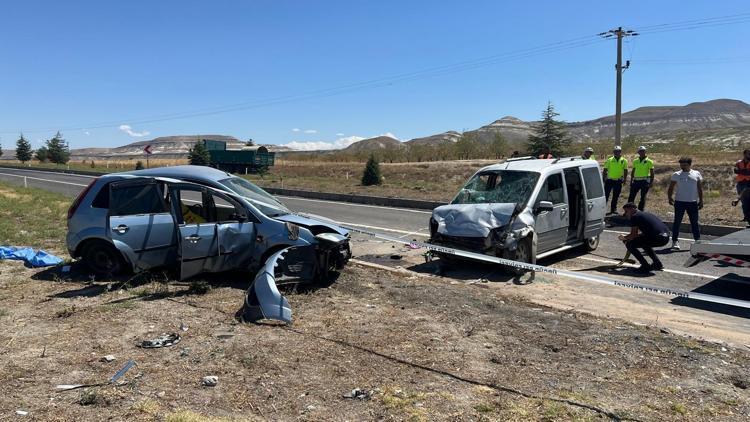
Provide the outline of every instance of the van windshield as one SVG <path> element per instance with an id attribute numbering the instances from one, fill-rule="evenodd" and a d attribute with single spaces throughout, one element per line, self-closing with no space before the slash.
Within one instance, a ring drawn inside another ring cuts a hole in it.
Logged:
<path id="1" fill-rule="evenodd" d="M 218 182 L 223 185 L 231 192 L 243 197 L 249 201 L 264 214 L 269 217 L 276 217 L 282 215 L 289 214 L 290 210 L 284 205 L 264 190 L 250 182 L 242 178 L 236 177 L 226 178 Z"/>
<path id="2" fill-rule="evenodd" d="M 473 176 L 458 193 L 451 203 L 456 204 L 506 203 L 525 204 L 531 195 L 539 177 L 539 173 L 525 171 L 503 170 L 484 171 Z"/>

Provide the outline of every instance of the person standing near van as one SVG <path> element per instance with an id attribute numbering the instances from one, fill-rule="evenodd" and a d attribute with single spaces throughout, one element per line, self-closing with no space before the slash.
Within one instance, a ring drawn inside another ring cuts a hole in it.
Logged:
<path id="1" fill-rule="evenodd" d="M 648 192 L 654 181 L 654 164 L 652 160 L 646 156 L 646 150 L 645 146 L 639 146 L 638 151 L 639 158 L 634 159 L 632 166 L 633 169 L 630 180 L 630 190 L 628 198 L 628 202 L 634 202 L 639 191 L 641 195 L 638 204 L 638 209 L 643 211 L 645 207 L 646 197 Z"/>
<path id="2" fill-rule="evenodd" d="M 603 168 L 603 173 L 605 193 L 605 200 L 609 201 L 611 192 L 612 198 L 610 205 L 611 210 L 609 214 L 616 214 L 617 208 L 617 204 L 622 188 L 622 186 L 627 177 L 628 171 L 628 161 L 621 156 L 623 149 L 619 146 L 615 146 L 613 150 L 613 156 L 608 158 L 605 162 Z"/>
<path id="3" fill-rule="evenodd" d="M 697 242 L 700 238 L 699 217 L 699 211 L 703 206 L 703 202 L 702 175 L 697 171 L 691 169 L 692 161 L 691 157 L 683 157 L 679 159 L 681 171 L 675 172 L 671 177 L 671 181 L 668 190 L 668 198 L 669 204 L 674 206 L 674 221 L 672 231 L 672 249 L 676 250 L 680 250 L 679 240 L 678 242 L 679 229 L 685 212 L 687 212 L 691 227 L 693 237 Z M 676 186 L 678 192 L 673 200 L 673 193 Z"/>
<path id="4" fill-rule="evenodd" d="M 750 149 L 745 149 L 743 152 L 743 159 L 736 162 L 734 169 L 737 195 L 742 204 L 743 219 L 750 227 L 750 195 L 747 194 L 743 195 L 743 190 L 750 188 Z"/>
<path id="5" fill-rule="evenodd" d="M 592 156 L 594 151 L 593 148 L 589 147 L 587 147 L 584 151 L 581 158 L 586 160 L 591 159 Z"/>

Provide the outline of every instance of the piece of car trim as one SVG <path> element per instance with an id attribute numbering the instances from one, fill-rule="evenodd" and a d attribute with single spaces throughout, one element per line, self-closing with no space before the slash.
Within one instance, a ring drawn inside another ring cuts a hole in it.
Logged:
<path id="1" fill-rule="evenodd" d="M 251 322 L 258 323 L 263 322 L 278 321 L 287 324 L 291 324 L 292 311 L 286 298 L 283 297 L 276 286 L 275 269 L 284 258 L 284 254 L 292 248 L 290 247 L 281 250 L 270 256 L 258 272 L 246 295 L 244 308 L 242 311 L 241 317 L 244 322 Z"/>

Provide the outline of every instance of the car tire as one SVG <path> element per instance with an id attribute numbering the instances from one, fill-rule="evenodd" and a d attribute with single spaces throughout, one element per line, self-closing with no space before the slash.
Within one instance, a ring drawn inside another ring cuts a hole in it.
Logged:
<path id="1" fill-rule="evenodd" d="M 114 246 L 107 242 L 103 241 L 90 241 L 83 247 L 81 255 L 83 262 L 92 272 L 98 276 L 107 277 L 116 275 L 125 271 L 125 263 L 121 254 Z"/>
<path id="2" fill-rule="evenodd" d="M 531 241 L 528 237 L 519 241 L 515 250 L 513 251 L 503 251 L 503 258 L 524 263 L 531 263 Z M 528 270 L 520 268 L 508 266 L 504 266 L 506 271 L 515 276 L 519 276 L 525 274 Z"/>
<path id="3" fill-rule="evenodd" d="M 600 235 L 596 235 L 596 236 L 589 238 L 585 239 L 584 242 L 584 247 L 586 251 L 590 252 L 595 251 L 598 247 L 600 240 Z"/>

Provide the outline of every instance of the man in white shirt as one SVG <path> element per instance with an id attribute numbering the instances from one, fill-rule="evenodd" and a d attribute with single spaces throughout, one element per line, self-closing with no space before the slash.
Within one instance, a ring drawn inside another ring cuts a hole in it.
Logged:
<path id="1" fill-rule="evenodd" d="M 696 241 L 700 239 L 699 216 L 698 212 L 703 206 L 702 175 L 697 171 L 691 169 L 692 161 L 691 157 L 683 157 L 678 160 L 682 171 L 675 172 L 671 177 L 671 181 L 668 190 L 668 198 L 670 205 L 674 205 L 674 221 L 672 231 L 672 249 L 679 250 L 680 246 L 678 241 L 679 229 L 685 212 L 687 212 L 691 225 L 693 237 Z M 677 188 L 676 196 L 673 198 L 675 187 Z"/>

